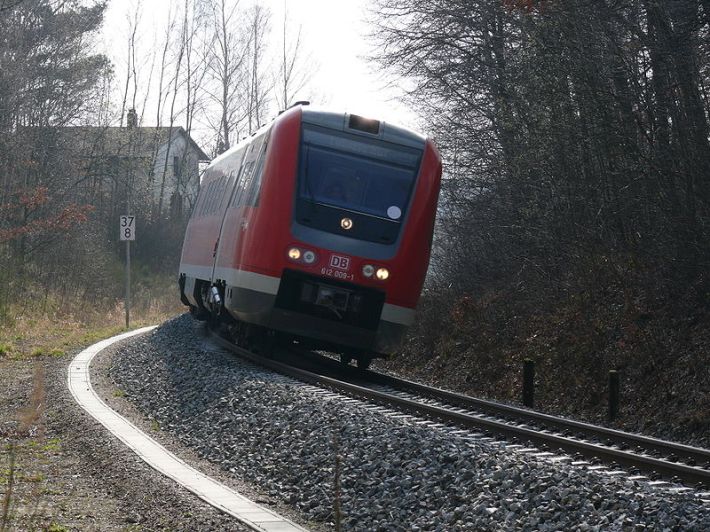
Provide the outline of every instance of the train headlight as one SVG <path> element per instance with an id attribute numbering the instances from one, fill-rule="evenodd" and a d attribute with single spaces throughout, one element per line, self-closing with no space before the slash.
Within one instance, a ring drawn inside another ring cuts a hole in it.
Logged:
<path id="1" fill-rule="evenodd" d="M 385 268 L 379 268 L 376 273 L 377 280 L 378 279 L 382 281 L 387 280 L 389 276 L 389 271 Z"/>
<path id="2" fill-rule="evenodd" d="M 316 260 L 316 254 L 312 251 L 308 250 L 303 253 L 303 259 L 305 263 L 309 264 L 313 264 Z"/>
<path id="3" fill-rule="evenodd" d="M 371 278 L 375 272 L 375 270 L 374 266 L 368 264 L 362 267 L 362 274 L 367 278 Z"/>
<path id="4" fill-rule="evenodd" d="M 352 219 L 346 217 L 341 219 L 341 227 L 345 230 L 349 230 L 353 227 L 353 223 Z"/>
<path id="5" fill-rule="evenodd" d="M 300 259 L 301 257 L 301 250 L 297 248 L 294 247 L 289 249 L 288 253 L 288 257 L 293 260 L 296 261 Z"/>

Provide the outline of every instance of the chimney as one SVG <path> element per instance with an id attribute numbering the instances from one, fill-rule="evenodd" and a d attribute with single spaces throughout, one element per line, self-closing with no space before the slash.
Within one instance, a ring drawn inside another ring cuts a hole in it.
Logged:
<path id="1" fill-rule="evenodd" d="M 137 124 L 137 114 L 135 110 L 136 109 L 129 109 L 127 115 L 127 126 L 130 130 L 130 128 L 135 128 Z"/>

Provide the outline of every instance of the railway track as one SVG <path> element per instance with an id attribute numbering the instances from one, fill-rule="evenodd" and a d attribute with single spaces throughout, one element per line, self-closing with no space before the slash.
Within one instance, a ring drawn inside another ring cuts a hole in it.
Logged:
<path id="1" fill-rule="evenodd" d="M 630 469 L 630 478 L 662 483 L 661 479 L 696 487 L 700 490 L 710 490 L 710 450 L 699 448 L 558 417 L 495 402 L 473 398 L 371 371 L 357 369 L 316 353 L 290 348 L 267 358 L 237 346 L 216 334 L 210 333 L 217 343 L 240 356 L 276 371 L 320 387 L 409 414 L 508 440 L 512 446 L 524 448 L 523 443 L 532 444 L 544 453 L 571 454 L 573 464 L 595 468 L 624 466 Z"/>

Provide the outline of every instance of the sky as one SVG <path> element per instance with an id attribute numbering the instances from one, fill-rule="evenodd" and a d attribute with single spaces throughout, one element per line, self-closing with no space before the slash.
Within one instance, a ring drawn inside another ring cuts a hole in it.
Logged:
<path id="1" fill-rule="evenodd" d="M 372 43 L 366 38 L 370 28 L 365 19 L 371 0 L 287 0 L 291 28 L 302 24 L 302 49 L 317 67 L 311 86 L 316 97 L 311 99 L 313 105 L 324 106 L 333 110 L 345 111 L 402 125 L 416 129 L 417 117 L 414 111 L 398 101 L 402 93 L 397 84 L 365 58 L 372 50 Z M 103 32 L 107 53 L 113 58 L 119 78 L 123 76 L 125 61 L 125 45 L 128 33 L 127 13 L 135 6 L 136 0 L 110 0 Z M 149 47 L 155 37 L 163 34 L 170 0 L 142 0 L 142 18 L 138 28 L 143 45 Z M 261 4 L 268 7 L 272 13 L 273 38 L 280 44 L 280 27 L 283 18 L 285 0 L 260 0 Z M 146 113 L 145 125 L 150 125 L 148 117 L 151 113 Z M 240 0 L 243 5 L 253 0 Z"/>

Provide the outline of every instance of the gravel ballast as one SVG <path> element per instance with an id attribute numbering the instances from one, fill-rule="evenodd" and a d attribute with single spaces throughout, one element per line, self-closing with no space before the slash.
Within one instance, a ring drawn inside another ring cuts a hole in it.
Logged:
<path id="1" fill-rule="evenodd" d="M 201 335 L 201 326 L 185 315 L 170 321 L 147 335 L 125 342 L 113 356 L 109 376 L 136 410 L 199 456 L 217 465 L 228 475 L 251 484 L 297 510 L 305 519 L 331 525 L 335 522 L 334 501 L 338 500 L 345 530 L 489 530 L 512 529 L 543 530 L 642 530 L 647 529 L 710 530 L 710 506 L 699 501 L 693 493 L 677 493 L 617 477 L 510 451 L 497 444 L 395 418 L 332 395 L 316 393 L 313 388 L 256 367 L 214 347 Z M 335 488 L 336 462 L 340 463 L 340 491 Z"/>

